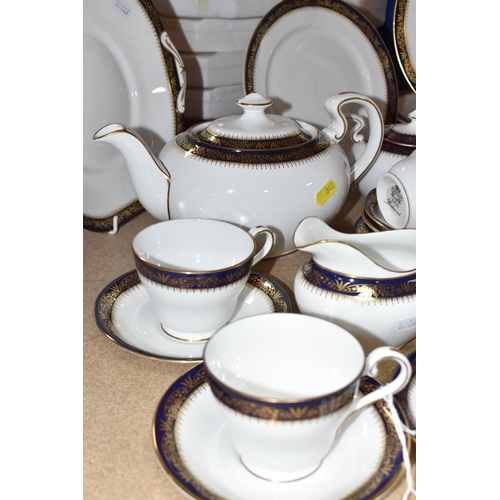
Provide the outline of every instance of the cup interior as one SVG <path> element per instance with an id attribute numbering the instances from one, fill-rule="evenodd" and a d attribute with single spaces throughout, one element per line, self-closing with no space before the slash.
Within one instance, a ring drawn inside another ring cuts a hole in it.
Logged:
<path id="1" fill-rule="evenodd" d="M 249 398 L 278 400 L 286 402 L 330 395 L 354 382 L 361 374 L 365 361 L 364 352 L 359 342 L 349 332 L 338 326 L 325 320 L 305 315 L 291 313 L 287 314 L 264 314 L 241 319 L 223 327 L 210 338 L 204 350 L 204 361 L 208 372 L 220 383 Z"/>
<path id="2" fill-rule="evenodd" d="M 255 249 L 254 239 L 244 230 L 232 224 L 220 221 L 208 219 L 179 219 L 155 224 L 138 233 L 133 242 L 133 251 L 141 259 L 151 265 L 170 270 L 198 272 L 215 271 L 225 269 L 240 264 L 253 256 Z"/>

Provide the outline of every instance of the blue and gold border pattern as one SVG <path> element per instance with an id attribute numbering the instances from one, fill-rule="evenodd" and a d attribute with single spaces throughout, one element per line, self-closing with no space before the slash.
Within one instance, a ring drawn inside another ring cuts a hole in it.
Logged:
<path id="1" fill-rule="evenodd" d="M 187 152 L 195 156 L 209 161 L 243 164 L 247 166 L 261 166 L 306 161 L 319 154 L 326 152 L 332 145 L 332 139 L 321 131 L 315 138 L 304 142 L 300 142 L 291 146 L 273 149 L 269 147 L 274 142 L 266 140 L 254 142 L 247 139 L 240 141 L 240 147 L 226 148 L 216 143 L 205 142 L 200 140 L 192 134 L 192 128 L 186 132 L 178 135 L 175 139 L 175 143 L 183 152 Z M 275 145 L 280 144 L 276 141 Z"/>
<path id="2" fill-rule="evenodd" d="M 149 264 L 140 259 L 135 253 L 134 258 L 137 271 L 147 279 L 159 285 L 169 287 L 186 290 L 204 290 L 217 288 L 231 285 L 248 276 L 251 271 L 253 260 L 253 255 L 238 266 L 218 271 L 204 272 L 184 272 L 159 268 Z"/>
<path id="3" fill-rule="evenodd" d="M 370 299 L 391 299 L 400 298 L 416 294 L 416 273 L 409 274 L 399 278 L 391 279 L 376 279 L 353 277 L 348 276 L 326 269 L 318 265 L 311 257 L 302 265 L 302 273 L 306 281 L 312 285 L 322 289 L 326 291 L 356 298 L 358 297 L 365 300 Z"/>
<path id="4" fill-rule="evenodd" d="M 111 215 L 103 218 L 96 218 L 83 214 L 83 229 L 96 232 L 108 232 L 114 229 L 114 217 L 117 216 L 118 218 L 117 222 L 119 226 L 124 224 L 145 210 L 139 201 L 135 201 L 135 202 Z"/>

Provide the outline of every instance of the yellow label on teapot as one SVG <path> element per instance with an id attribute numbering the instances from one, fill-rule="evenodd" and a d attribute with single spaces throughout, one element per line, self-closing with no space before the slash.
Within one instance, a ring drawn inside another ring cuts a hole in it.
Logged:
<path id="1" fill-rule="evenodd" d="M 336 192 L 336 186 L 333 180 L 329 179 L 327 182 L 318 192 L 316 195 L 316 203 L 321 206 Z"/>

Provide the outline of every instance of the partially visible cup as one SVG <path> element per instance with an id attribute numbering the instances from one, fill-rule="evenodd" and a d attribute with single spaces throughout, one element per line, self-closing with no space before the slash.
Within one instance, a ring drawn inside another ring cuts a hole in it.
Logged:
<path id="1" fill-rule="evenodd" d="M 274 240 L 273 232 L 266 227 L 260 226 L 247 231 L 227 222 L 209 219 L 178 219 L 158 223 L 145 228 L 135 236 L 132 246 L 136 268 L 141 282 L 151 301 L 153 309 L 165 333 L 179 340 L 196 341 L 206 340 L 219 328 L 228 322 L 235 310 L 238 297 L 247 282 L 253 265 L 266 256 L 272 247 Z M 261 249 L 257 251 L 255 239 L 259 234 L 265 234 L 265 240 Z"/>
<path id="2" fill-rule="evenodd" d="M 381 174 L 377 182 L 376 192 L 379 209 L 387 223 L 395 229 L 416 228 L 416 149 L 411 155 L 395 164 L 388 172 Z"/>
<path id="3" fill-rule="evenodd" d="M 314 472 L 331 449 L 337 432 L 348 417 L 378 400 L 402 390 L 410 380 L 411 365 L 406 356 L 390 347 L 378 347 L 366 357 L 360 343 L 348 331 L 326 320 L 302 314 L 263 314 L 241 319 L 224 326 L 209 339 L 205 347 L 203 358 L 208 380 L 217 405 L 228 426 L 236 449 L 244 466 L 257 476 L 274 481 L 287 481 L 299 479 Z M 376 366 L 381 360 L 397 360 L 401 369 L 394 380 L 365 396 L 358 396 L 359 382 L 364 375 L 376 375 Z"/>

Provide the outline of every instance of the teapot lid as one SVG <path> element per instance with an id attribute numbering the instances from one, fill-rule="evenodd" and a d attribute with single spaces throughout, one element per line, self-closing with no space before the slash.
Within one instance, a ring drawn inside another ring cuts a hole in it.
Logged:
<path id="1" fill-rule="evenodd" d="M 236 101 L 236 104 L 243 109 L 243 114 L 228 116 L 217 119 L 210 123 L 206 130 L 212 136 L 235 139 L 257 140 L 262 139 L 279 139 L 296 136 L 301 133 L 301 129 L 295 121 L 287 117 L 276 115 L 269 115 L 264 111 L 271 106 L 273 101 L 264 96 L 259 93 L 252 93 Z"/>
<path id="2" fill-rule="evenodd" d="M 175 142 L 180 149 L 205 160 L 237 163 L 248 166 L 263 165 L 267 168 L 271 166 L 288 165 L 292 162 L 301 162 L 329 149 L 333 140 L 325 133 L 305 122 L 299 122 L 287 117 L 265 113 L 266 109 L 272 105 L 272 101 L 258 93 L 251 93 L 236 102 L 243 110 L 243 114 L 229 116 L 195 125 L 175 137 Z"/>
<path id="3" fill-rule="evenodd" d="M 387 131 L 383 140 L 393 144 L 412 148 L 416 148 L 416 110 L 408 114 L 409 122 L 407 123 L 399 123 L 391 126 Z"/>

